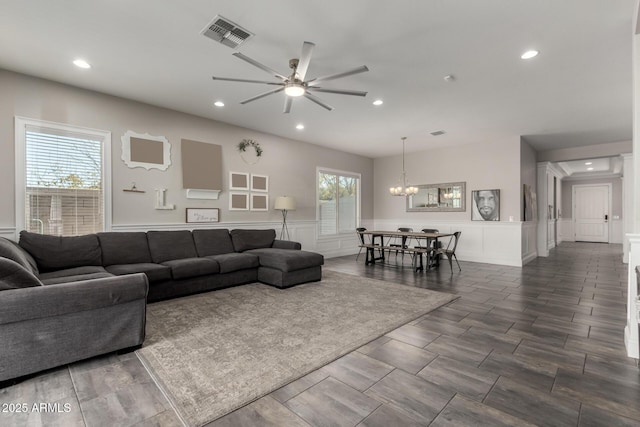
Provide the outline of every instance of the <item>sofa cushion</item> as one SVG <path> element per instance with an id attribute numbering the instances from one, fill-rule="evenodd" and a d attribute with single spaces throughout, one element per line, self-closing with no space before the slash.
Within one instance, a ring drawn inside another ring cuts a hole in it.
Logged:
<path id="1" fill-rule="evenodd" d="M 227 273 L 240 270 L 260 267 L 259 266 L 259 260 L 257 256 L 246 253 L 227 253 L 229 254 L 224 254 L 208 256 L 207 258 L 217 261 L 220 267 L 220 273 Z"/>
<path id="2" fill-rule="evenodd" d="M 20 264 L 8 258 L 0 257 L 0 291 L 4 290 L 17 289 L 29 287 L 41 286 L 42 284 L 37 277 Z"/>
<path id="3" fill-rule="evenodd" d="M 148 243 L 152 259 L 154 263 L 162 263 L 171 260 L 189 258 L 194 258 L 198 257 L 191 232 L 187 230 L 181 230 L 179 231 L 151 231 L 147 232 Z"/>
<path id="4" fill-rule="evenodd" d="M 147 263 L 151 263 L 152 261 L 147 239 L 146 233 L 142 232 L 103 232 L 97 234 L 100 244 L 102 252 L 102 265 L 126 264 Z"/>
<path id="5" fill-rule="evenodd" d="M 234 247 L 228 229 L 207 229 L 205 230 L 193 230 L 192 233 L 197 252 L 200 257 L 230 253 L 234 253 Z"/>
<path id="6" fill-rule="evenodd" d="M 208 258 L 188 258 L 184 259 L 177 259 L 163 262 L 162 265 L 165 265 L 171 268 L 171 274 L 174 279 L 181 279 L 208 275 L 218 273 L 220 268 L 217 262 Z"/>
<path id="7" fill-rule="evenodd" d="M 102 262 L 101 250 L 97 236 L 94 234 L 79 236 L 54 236 L 37 234 L 21 230 L 19 243 L 21 247 L 31 254 L 37 263 L 38 267 L 40 271 L 47 271 L 56 270 L 81 266 L 100 266 Z"/>
<path id="8" fill-rule="evenodd" d="M 47 279 L 59 278 L 64 277 L 82 275 L 86 275 L 98 273 L 106 273 L 106 270 L 101 266 L 82 266 L 80 267 L 76 267 L 48 272 L 43 273 L 39 276 L 42 280 Z"/>
<path id="9" fill-rule="evenodd" d="M 33 257 L 15 242 L 5 238 L 0 238 L 0 256 L 6 258 L 13 260 L 24 267 L 33 274 L 37 276 L 39 272 L 38 273 L 37 265 Z"/>
<path id="10" fill-rule="evenodd" d="M 254 249 L 247 252 L 259 256 L 260 265 L 277 269 L 284 272 L 294 271 L 312 267 L 320 266 L 324 264 L 324 259 L 323 255 L 317 253 L 299 250 L 280 249 L 272 248 L 266 248 L 262 249 Z"/>
<path id="11" fill-rule="evenodd" d="M 147 277 L 150 283 L 153 283 L 170 280 L 171 278 L 171 271 L 170 267 L 158 264 L 150 263 L 138 263 L 136 264 L 123 264 L 107 266 L 105 268 L 106 271 L 117 276 L 138 273 L 144 273 Z"/>
<path id="12" fill-rule="evenodd" d="M 276 234 L 275 230 L 271 229 L 267 230 L 258 230 L 236 229 L 230 232 L 234 248 L 236 252 L 243 252 L 247 250 L 261 248 L 270 248 L 275 240 Z"/>
<path id="13" fill-rule="evenodd" d="M 112 277 L 113 275 L 109 273 L 101 266 L 84 266 L 80 267 L 76 267 L 48 272 L 43 273 L 40 275 L 40 279 L 44 285 L 49 285 L 63 283 L 107 277 Z"/>

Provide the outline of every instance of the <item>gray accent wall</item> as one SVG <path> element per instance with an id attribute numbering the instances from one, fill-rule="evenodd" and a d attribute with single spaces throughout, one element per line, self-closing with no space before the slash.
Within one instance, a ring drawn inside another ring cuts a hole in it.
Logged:
<path id="1" fill-rule="evenodd" d="M 360 173 L 362 194 L 361 215 L 365 222 L 373 219 L 373 177 L 374 163 L 372 159 L 226 124 L 220 122 L 130 100 L 36 78 L 4 70 L 0 70 L 0 174 L 0 228 L 15 226 L 14 186 L 14 117 L 18 116 L 112 131 L 112 153 L 113 225 L 158 224 L 185 224 L 185 208 L 211 207 L 220 209 L 220 222 L 281 222 L 281 212 L 270 209 L 264 212 L 229 211 L 228 190 L 229 171 L 269 175 L 269 203 L 272 207 L 277 196 L 286 195 L 296 197 L 298 209 L 290 214 L 289 221 L 316 221 L 316 168 L 321 167 Z M 182 138 L 222 145 L 223 189 L 219 200 L 202 200 L 186 199 L 182 184 L 181 155 L 180 145 Z M 121 137 L 127 130 L 164 136 L 171 142 L 171 166 L 165 171 L 128 168 L 121 159 Z M 265 153 L 257 164 L 249 165 L 243 161 L 236 149 L 237 143 L 246 138 L 258 140 Z M 154 210 L 155 188 L 167 188 L 166 202 L 177 206 L 176 210 Z M 122 192 L 133 182 L 145 194 Z"/>

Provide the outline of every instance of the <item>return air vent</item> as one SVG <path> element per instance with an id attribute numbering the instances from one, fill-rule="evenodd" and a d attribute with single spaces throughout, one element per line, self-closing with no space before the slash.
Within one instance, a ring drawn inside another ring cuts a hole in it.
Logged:
<path id="1" fill-rule="evenodd" d="M 440 131 L 436 131 L 429 133 L 433 136 L 439 136 L 445 134 L 446 132 L 442 130 L 438 130 Z"/>
<path id="2" fill-rule="evenodd" d="M 221 43 L 229 47 L 236 49 L 254 34 L 241 27 L 229 20 L 219 15 L 217 15 L 210 24 L 207 25 L 202 32 L 203 35 L 211 39 Z"/>

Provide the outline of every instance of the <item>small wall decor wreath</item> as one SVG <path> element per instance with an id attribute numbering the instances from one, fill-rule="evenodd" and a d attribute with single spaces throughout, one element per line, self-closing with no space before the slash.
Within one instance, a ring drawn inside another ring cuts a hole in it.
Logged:
<path id="1" fill-rule="evenodd" d="M 248 147 L 252 147 L 255 149 L 255 153 L 257 157 L 261 157 L 263 150 L 258 142 L 252 139 L 243 139 L 239 144 L 238 142 L 237 148 L 239 152 L 246 152 L 246 151 Z"/>

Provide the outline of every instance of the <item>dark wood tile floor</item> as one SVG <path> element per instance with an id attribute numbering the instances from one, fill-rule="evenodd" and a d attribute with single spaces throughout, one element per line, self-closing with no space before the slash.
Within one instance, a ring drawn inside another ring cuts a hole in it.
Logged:
<path id="1" fill-rule="evenodd" d="M 627 266 L 622 263 L 621 245 L 563 243 L 546 258 L 539 258 L 522 268 L 461 262 L 462 270 L 451 273 L 447 262 L 437 271 L 416 274 L 409 268 L 366 266 L 354 256 L 328 259 L 325 268 L 460 295 L 457 300 L 395 330 L 324 367 L 210 424 L 214 427 L 231 426 L 511 426 L 528 425 L 555 426 L 640 426 L 640 373 L 634 360 L 626 357 L 623 341 L 625 319 Z M 180 421 L 133 354 L 105 356 L 44 373 L 0 392 L 0 403 L 56 402 L 69 411 L 57 412 L 0 413 L 0 426 L 130 426 L 180 426 Z"/>

